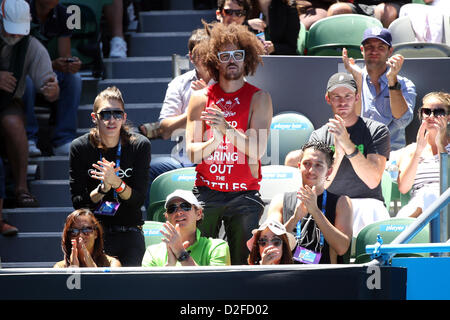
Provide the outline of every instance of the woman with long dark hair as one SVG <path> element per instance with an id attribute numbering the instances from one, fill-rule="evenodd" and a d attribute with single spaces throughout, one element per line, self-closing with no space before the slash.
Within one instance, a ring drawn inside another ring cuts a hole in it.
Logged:
<path id="1" fill-rule="evenodd" d="M 54 268 L 83 267 L 120 267 L 121 265 L 119 260 L 104 253 L 103 240 L 103 230 L 100 224 L 91 211 L 87 209 L 79 209 L 72 212 L 66 219 L 62 237 L 62 249 L 65 259 L 55 264 Z"/>
<path id="2" fill-rule="evenodd" d="M 76 139 L 72 142 L 70 154 L 70 187 L 74 209 L 85 208 L 90 208 L 102 225 L 105 233 L 105 252 L 110 255 L 117 256 L 124 266 L 140 266 L 145 250 L 145 243 L 142 228 L 143 222 L 141 208 L 147 195 L 149 176 L 150 150 L 150 141 L 142 135 L 133 134 L 126 123 L 127 117 L 121 92 L 115 87 L 109 87 L 98 94 L 95 100 L 91 117 L 95 126 L 90 132 Z"/>
<path id="3" fill-rule="evenodd" d="M 277 221 L 272 219 L 268 219 L 257 229 L 252 231 L 253 235 L 251 239 L 247 241 L 247 246 L 250 251 L 248 259 L 248 265 L 290 264 L 294 264 L 292 251 L 296 243 L 294 236 L 286 231 L 284 225 Z"/>

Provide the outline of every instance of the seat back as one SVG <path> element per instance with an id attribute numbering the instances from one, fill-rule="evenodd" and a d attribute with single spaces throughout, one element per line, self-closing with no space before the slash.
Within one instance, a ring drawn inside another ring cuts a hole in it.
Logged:
<path id="1" fill-rule="evenodd" d="M 400 54 L 407 58 L 436 57 L 450 57 L 450 40 L 449 42 L 450 36 L 447 31 L 449 28 L 450 21 L 449 17 L 444 15 L 443 19 L 444 23 L 443 32 L 443 43 L 417 42 L 413 27 L 409 16 L 405 16 L 398 18 L 391 23 L 388 28 L 392 34 L 393 54 Z"/>
<path id="2" fill-rule="evenodd" d="M 174 78 L 190 70 L 194 67 L 191 63 L 188 57 L 177 54 L 172 54 L 172 77 Z"/>
<path id="3" fill-rule="evenodd" d="M 270 160 L 270 164 L 275 165 L 284 164 L 286 155 L 291 151 L 300 149 L 308 140 L 314 128 L 313 124 L 307 117 L 300 113 L 294 112 L 287 112 L 281 113 L 273 117 L 267 147 L 266 155 Z"/>
<path id="4" fill-rule="evenodd" d="M 302 177 L 300 172 L 298 168 L 288 166 L 280 165 L 269 165 L 261 167 L 262 179 L 260 185 L 260 192 L 262 200 L 267 204 L 270 203 L 271 199 L 277 194 L 287 192 L 297 191 L 302 184 Z"/>
<path id="5" fill-rule="evenodd" d="M 355 263 L 364 263 L 371 260 L 370 254 L 366 253 L 365 249 L 366 245 L 371 245 L 376 243 L 378 234 L 383 238 L 383 244 L 390 244 L 401 232 L 405 230 L 408 225 L 409 225 L 416 220 L 413 218 L 392 218 L 390 219 L 376 222 L 366 226 L 358 233 L 356 240 L 355 257 L 356 255 Z M 430 243 L 429 227 L 427 224 L 409 243 Z M 425 256 L 425 254 L 421 255 L 415 254 L 409 254 L 403 255 L 404 256 Z"/>
<path id="6" fill-rule="evenodd" d="M 145 246 L 147 247 L 150 245 L 156 244 L 160 243 L 163 236 L 162 235 L 160 231 L 163 227 L 163 223 L 162 222 L 152 221 L 145 221 L 144 225 L 143 226 L 143 230 L 145 241 Z"/>
<path id="7" fill-rule="evenodd" d="M 163 213 L 165 200 L 168 195 L 177 189 L 192 190 L 195 180 L 196 175 L 195 171 L 195 167 L 188 167 L 172 170 L 164 173 L 158 176 L 153 182 L 150 188 L 149 203 L 147 210 L 147 220 L 161 221 L 165 221 L 165 220 L 161 213 Z"/>
<path id="8" fill-rule="evenodd" d="M 310 27 L 307 38 L 306 45 L 307 55 L 322 56 L 341 56 L 343 47 L 347 48 L 349 57 L 358 58 L 362 58 L 360 47 L 364 32 L 367 28 L 374 27 L 383 27 L 380 21 L 372 17 L 356 14 L 342 14 L 321 19 L 317 21 Z"/>
<path id="9" fill-rule="evenodd" d="M 297 40 L 297 54 L 302 55 L 304 55 L 305 54 L 306 44 L 307 35 L 309 31 L 308 31 L 302 22 L 300 22 L 300 28 Z"/>

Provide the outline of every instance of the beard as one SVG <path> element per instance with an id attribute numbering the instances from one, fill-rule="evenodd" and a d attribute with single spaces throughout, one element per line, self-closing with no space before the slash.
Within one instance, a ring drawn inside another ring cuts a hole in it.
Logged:
<path id="1" fill-rule="evenodd" d="M 230 64 L 229 66 L 228 64 L 226 71 L 225 69 L 224 78 L 227 80 L 237 80 L 239 79 L 243 76 L 244 72 L 243 68 L 241 69 L 235 64 Z M 233 70 L 229 71 L 228 68 L 230 66 L 236 66 L 237 70 Z"/>
<path id="2" fill-rule="evenodd" d="M 14 46 L 16 44 L 21 40 L 22 40 L 22 37 L 18 38 L 8 37 L 6 37 L 1 34 L 0 33 L 0 37 L 7 45 L 11 46 Z"/>

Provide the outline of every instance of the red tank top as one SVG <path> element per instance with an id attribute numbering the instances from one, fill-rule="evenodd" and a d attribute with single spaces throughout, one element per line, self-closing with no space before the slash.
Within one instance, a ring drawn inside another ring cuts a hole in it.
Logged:
<path id="1" fill-rule="evenodd" d="M 223 142 L 218 147 L 210 156 L 197 165 L 196 169 L 197 173 L 195 186 L 206 186 L 211 189 L 226 192 L 232 192 L 250 190 L 259 190 L 261 178 L 261 164 L 258 159 L 258 178 L 252 176 L 248 163 L 248 159 L 245 154 L 241 152 L 224 136 Z M 252 98 L 254 93 L 260 90 L 260 89 L 245 82 L 242 88 L 232 93 L 225 93 L 217 82 L 208 88 L 208 98 L 206 106 L 208 107 L 215 103 L 224 112 L 225 118 L 233 127 L 244 132 L 248 129 L 249 111 Z M 207 140 L 211 138 L 213 133 L 209 126 L 205 124 L 207 135 Z"/>

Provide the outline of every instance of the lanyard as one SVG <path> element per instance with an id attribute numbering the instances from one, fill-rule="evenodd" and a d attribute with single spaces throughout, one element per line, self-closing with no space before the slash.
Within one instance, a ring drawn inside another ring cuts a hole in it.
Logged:
<path id="1" fill-rule="evenodd" d="M 117 148 L 116 159 L 116 166 L 117 168 L 120 167 L 121 149 L 121 142 L 119 139 L 119 143 Z M 117 193 L 114 188 L 114 198 L 117 199 Z M 100 161 L 102 161 L 103 157 L 101 151 L 100 152 Z M 119 175 L 119 171 L 118 172 L 117 170 L 116 175 Z M 103 184 L 103 181 L 102 182 Z"/>
<path id="2" fill-rule="evenodd" d="M 327 196 L 327 192 L 325 189 L 323 193 L 322 206 L 321 210 L 324 216 L 326 216 L 326 208 Z M 298 242 L 301 238 L 301 219 L 297 222 L 296 231 L 296 238 Z M 320 239 L 319 241 L 320 247 L 323 247 L 324 243 L 324 238 L 323 233 L 322 233 L 319 228 Z"/>

